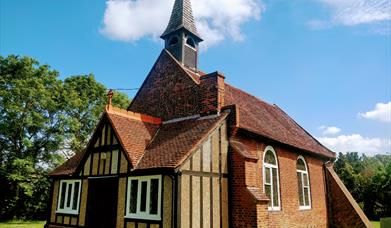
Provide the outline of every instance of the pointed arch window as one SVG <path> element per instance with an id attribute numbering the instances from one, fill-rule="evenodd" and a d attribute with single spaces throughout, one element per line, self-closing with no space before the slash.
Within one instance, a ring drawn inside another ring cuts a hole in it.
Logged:
<path id="1" fill-rule="evenodd" d="M 274 150 L 271 146 L 268 146 L 265 150 L 263 162 L 263 177 L 264 191 L 265 193 L 269 198 L 270 199 L 268 207 L 269 210 L 280 210 L 280 199 L 279 180 L 279 176 L 278 163 L 276 154 Z"/>
<path id="2" fill-rule="evenodd" d="M 302 210 L 306 210 L 311 209 L 311 200 L 310 193 L 311 195 L 310 188 L 309 177 L 307 164 L 305 160 L 302 156 L 299 156 L 297 160 L 297 169 L 298 187 L 299 205 L 299 209 Z"/>

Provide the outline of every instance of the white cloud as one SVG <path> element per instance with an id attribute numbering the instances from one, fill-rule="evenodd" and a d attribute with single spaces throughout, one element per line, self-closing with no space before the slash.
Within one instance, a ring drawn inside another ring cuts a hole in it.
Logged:
<path id="1" fill-rule="evenodd" d="M 331 18 L 327 20 L 311 20 L 308 24 L 309 27 L 315 29 L 321 29 L 328 28 L 335 25 L 353 26 L 363 24 L 377 24 L 377 25 L 385 28 L 390 25 L 387 23 L 383 23 L 391 20 L 391 2 L 388 0 L 316 0 L 331 9 Z"/>
<path id="2" fill-rule="evenodd" d="M 321 137 L 317 138 L 321 143 L 332 150 L 336 152 L 355 152 L 364 153 L 370 156 L 381 153 L 382 154 L 391 153 L 391 139 L 371 138 L 364 137 L 359 134 L 352 134 L 350 135 L 342 135 L 335 137 Z"/>
<path id="3" fill-rule="evenodd" d="M 101 32 L 106 36 L 112 39 L 130 42 L 134 42 L 146 37 L 156 39 L 163 31 L 168 23 L 174 0 L 107 0 Z M 259 20 L 264 9 L 264 7 L 260 0 L 215 0 L 211 1 L 207 0 L 192 0 L 193 10 L 196 19 L 199 32 L 205 41 L 201 44 L 205 48 L 216 44 L 229 37 L 236 41 L 240 41 L 245 37 L 241 31 L 241 26 L 246 22 L 252 20 Z"/>
<path id="4" fill-rule="evenodd" d="M 385 122 L 391 122 L 391 101 L 387 103 L 380 103 L 376 104 L 376 106 L 374 110 L 363 113 L 359 113 L 359 116 L 367 119 L 371 119 L 380 121 Z"/>
<path id="5" fill-rule="evenodd" d="M 322 134 L 325 135 L 334 135 L 339 133 L 340 131 L 341 133 L 341 129 L 337 127 L 333 126 L 322 126 L 318 128 L 321 130 L 322 130 Z"/>

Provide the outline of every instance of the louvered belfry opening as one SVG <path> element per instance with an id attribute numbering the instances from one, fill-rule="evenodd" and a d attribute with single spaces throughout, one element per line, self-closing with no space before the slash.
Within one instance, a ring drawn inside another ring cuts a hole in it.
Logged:
<path id="1" fill-rule="evenodd" d="M 198 32 L 195 23 L 195 21 L 192 10 L 191 1 L 189 0 L 175 0 L 170 20 L 166 29 L 162 35 L 161 38 L 165 40 L 165 47 L 181 64 L 190 69 L 197 71 L 198 63 L 198 57 L 199 43 L 203 41 Z"/>

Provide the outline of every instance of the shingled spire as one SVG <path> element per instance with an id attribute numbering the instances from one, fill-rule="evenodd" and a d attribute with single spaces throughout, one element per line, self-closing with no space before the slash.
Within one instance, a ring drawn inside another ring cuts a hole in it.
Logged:
<path id="1" fill-rule="evenodd" d="M 173 9 L 168 26 L 162 35 L 161 38 L 165 40 L 165 48 L 181 63 L 185 66 L 191 69 L 196 70 L 198 61 L 198 52 L 199 44 L 202 40 L 197 31 L 193 14 L 190 0 L 175 0 Z"/>

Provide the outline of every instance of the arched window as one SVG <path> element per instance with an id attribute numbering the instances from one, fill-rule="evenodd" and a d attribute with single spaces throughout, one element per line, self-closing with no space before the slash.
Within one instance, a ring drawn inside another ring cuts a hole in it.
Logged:
<path id="1" fill-rule="evenodd" d="M 188 37 L 186 41 L 186 44 L 194 48 L 195 48 L 195 44 L 194 40 L 190 37 Z"/>
<path id="2" fill-rule="evenodd" d="M 304 158 L 300 155 L 297 160 L 297 168 L 298 188 L 299 204 L 299 208 L 303 210 L 312 208 L 311 207 L 310 188 L 310 187 L 308 171 L 308 168 Z"/>
<path id="3" fill-rule="evenodd" d="M 263 177 L 264 189 L 265 193 L 269 198 L 270 199 L 269 204 L 269 210 L 280 210 L 280 197 L 279 182 L 278 163 L 276 154 L 274 150 L 271 146 L 268 146 L 265 150 L 264 156 L 263 173 Z"/>
<path id="4" fill-rule="evenodd" d="M 172 37 L 169 41 L 169 46 L 175 46 L 179 41 L 178 37 L 174 36 L 176 37 Z"/>

